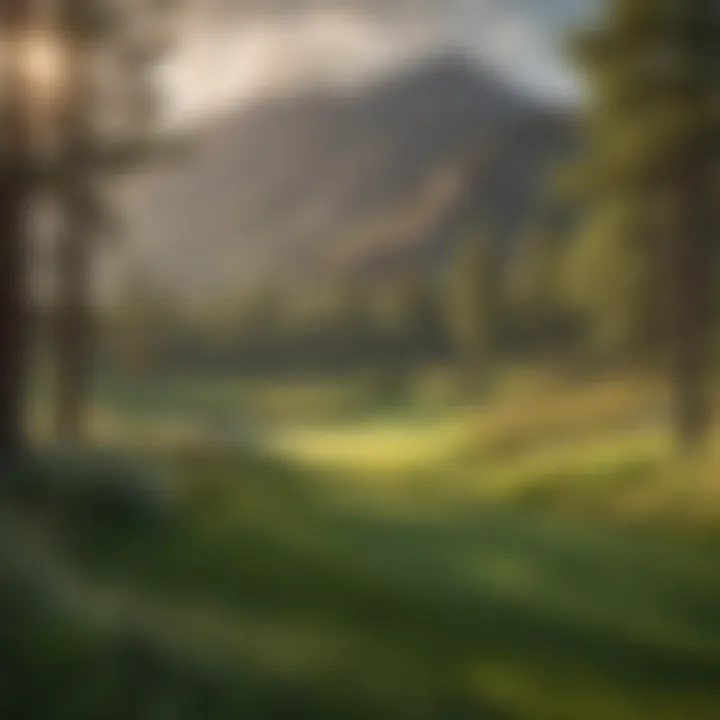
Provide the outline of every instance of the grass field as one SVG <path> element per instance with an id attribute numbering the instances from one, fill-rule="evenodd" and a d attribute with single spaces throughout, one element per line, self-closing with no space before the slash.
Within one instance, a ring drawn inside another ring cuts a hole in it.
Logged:
<path id="1" fill-rule="evenodd" d="M 672 447 L 661 404 L 652 388 L 618 380 L 581 384 L 517 383 L 485 405 L 431 402 L 383 412 L 355 413 L 357 395 L 326 387 L 323 409 L 302 422 L 283 402 L 294 403 L 308 388 L 275 388 L 262 434 L 212 438 L 215 406 L 200 426 L 185 427 L 186 436 L 158 435 L 136 447 L 141 473 L 101 456 L 91 461 L 50 458 L 29 473 L 35 499 L 2 523 L 6 547 L 33 548 L 22 552 L 22 564 L 5 560 L 0 569 L 25 590 L 23 597 L 42 597 L 13 607 L 19 630 L 5 642 L 16 669 L 0 684 L 11 708 L 36 709 L 23 717 L 68 718 L 466 718 L 562 720 L 714 720 L 720 707 L 720 499 L 713 445 L 696 458 L 683 458 Z M 143 411 L 145 433 L 162 424 L 162 413 Z M 226 424 L 235 416 L 227 397 L 247 398 L 246 391 L 220 394 L 229 404 L 221 415 Z M 133 418 L 129 403 L 124 406 L 124 423 Z"/>

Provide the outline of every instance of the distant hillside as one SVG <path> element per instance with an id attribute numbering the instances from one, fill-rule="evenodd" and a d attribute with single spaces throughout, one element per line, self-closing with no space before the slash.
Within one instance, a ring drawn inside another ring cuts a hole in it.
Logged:
<path id="1" fill-rule="evenodd" d="M 267 282 L 318 283 L 349 274 L 388 272 L 411 263 L 437 260 L 468 225 L 492 221 L 502 242 L 509 242 L 530 215 L 544 178 L 568 146 L 571 136 L 568 120 L 556 111 L 536 105 L 458 56 L 435 58 L 352 94 L 321 91 L 265 101 L 203 129 L 191 158 L 183 165 L 134 181 L 128 192 L 128 217 L 133 218 L 131 246 L 155 280 L 189 296 L 234 295 L 250 286 Z"/>

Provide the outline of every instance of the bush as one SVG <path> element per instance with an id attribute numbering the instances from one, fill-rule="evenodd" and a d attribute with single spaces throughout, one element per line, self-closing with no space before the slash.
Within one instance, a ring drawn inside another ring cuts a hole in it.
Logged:
<path id="1" fill-rule="evenodd" d="M 152 523 L 169 518 L 174 512 L 175 498 L 169 486 L 163 482 L 160 475 L 129 460 L 109 454 L 74 454 L 57 452 L 29 457 L 5 472 L 3 478 L 5 489 L 15 500 L 34 509 L 49 511 L 93 524 L 125 527 Z"/>

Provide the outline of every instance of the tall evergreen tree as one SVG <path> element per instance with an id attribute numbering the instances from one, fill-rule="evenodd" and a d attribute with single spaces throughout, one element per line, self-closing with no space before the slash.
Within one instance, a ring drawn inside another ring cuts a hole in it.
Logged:
<path id="1" fill-rule="evenodd" d="M 646 367 L 653 362 L 662 346 L 661 339 L 663 322 L 659 305 L 661 294 L 648 254 L 635 240 L 635 226 L 628 214 L 628 203 L 598 203 L 586 217 L 578 234 L 574 236 L 561 256 L 559 282 L 555 283 L 568 310 L 576 316 L 582 328 L 582 349 L 590 351 L 594 359 L 603 362 L 641 363 Z"/>
<path id="2" fill-rule="evenodd" d="M 488 362 L 497 346 L 501 309 L 501 293 L 499 253 L 493 237 L 481 231 L 472 231 L 460 242 L 450 267 L 445 290 L 445 312 L 448 335 L 454 345 L 462 375 L 470 388 L 475 388 L 479 376 L 488 366 Z"/>
<path id="3" fill-rule="evenodd" d="M 567 322 L 567 309 L 560 291 L 563 272 L 564 239 L 551 227 L 547 227 L 540 217 L 521 240 L 512 261 L 508 286 L 508 300 L 512 310 L 512 327 L 514 343 L 522 350 L 542 353 L 554 349 Z"/>
<path id="4" fill-rule="evenodd" d="M 146 28 L 164 28 L 162 15 L 175 7 L 175 2 L 133 3 L 119 4 L 110 0 L 58 0 L 57 20 L 69 44 L 66 82 L 65 151 L 57 191 L 64 219 L 58 250 L 58 297 L 56 323 L 57 390 L 56 407 L 56 431 L 61 440 L 76 443 L 83 435 L 83 417 L 92 370 L 93 307 L 92 288 L 94 246 L 100 233 L 106 232 L 110 216 L 107 199 L 100 184 L 110 175 L 148 159 L 154 146 L 152 135 L 158 90 L 152 85 L 153 65 L 166 48 L 165 38 Z M 123 99 L 122 106 L 112 106 L 111 113 L 122 116 L 123 123 L 116 123 L 112 133 L 108 133 L 101 120 L 113 95 Z M 97 76 L 97 67 L 101 61 L 109 71 L 99 83 Z"/>
<path id="5" fill-rule="evenodd" d="M 25 0 L 4 0 L 0 5 L 0 29 L 6 44 L 0 76 L 0 458 L 5 459 L 21 450 L 24 441 L 23 422 L 23 399 L 27 369 L 25 352 L 27 319 L 26 308 L 26 293 L 28 244 L 27 219 L 31 194 L 32 144 L 31 140 L 32 112 L 27 84 L 24 49 L 28 31 L 36 19 L 34 6 Z"/>
<path id="6" fill-rule="evenodd" d="M 720 118 L 717 111 L 720 94 L 720 2 L 714 0 L 609 0 L 603 24 L 579 39 L 577 50 L 591 81 L 591 110 L 588 126 L 589 149 L 586 170 L 595 204 L 626 203 L 631 220 L 633 252 L 641 253 L 644 267 L 665 308 L 662 340 L 670 367 L 675 419 L 679 436 L 687 447 L 701 443 L 709 428 L 710 400 L 707 386 L 713 279 L 718 245 L 718 197 L 717 176 L 720 154 Z"/>

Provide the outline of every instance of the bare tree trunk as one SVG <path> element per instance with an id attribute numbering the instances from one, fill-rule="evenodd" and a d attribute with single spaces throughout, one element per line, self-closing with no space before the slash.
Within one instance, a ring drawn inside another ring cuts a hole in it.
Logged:
<path id="1" fill-rule="evenodd" d="M 91 247 L 93 231 L 88 202 L 92 192 L 86 147 L 88 141 L 90 112 L 84 39 L 76 36 L 81 22 L 76 13 L 84 10 L 77 0 L 67 0 L 61 5 L 60 20 L 68 37 L 74 40 L 67 59 L 66 97 L 64 131 L 64 173 L 58 194 L 63 226 L 59 241 L 57 261 L 58 281 L 58 298 L 55 322 L 56 378 L 55 430 L 58 440 L 70 444 L 77 444 L 84 439 L 84 417 L 91 373 L 92 324 L 90 315 L 91 297 Z"/>
<path id="2" fill-rule="evenodd" d="M 27 194 L 21 168 L 4 165 L 0 170 L 0 460 L 23 451 L 23 407 L 26 360 L 25 354 L 26 330 L 25 277 L 26 267 L 25 208 Z"/>
<path id="3" fill-rule="evenodd" d="M 93 329 L 90 314 L 90 286 L 89 247 L 90 235 L 85 218 L 85 210 L 74 186 L 63 188 L 61 199 L 65 215 L 64 235 L 61 239 L 58 258 L 59 286 L 59 298 L 56 321 L 56 431 L 58 439 L 65 443 L 76 444 L 82 441 L 84 436 L 84 414 L 92 368 L 91 350 Z"/>
<path id="4" fill-rule="evenodd" d="M 28 103 L 17 57 L 13 54 L 11 43 L 2 74 L 2 96 L 0 100 L 0 458 L 4 459 L 22 452 L 24 439 L 23 424 L 23 405 L 26 370 L 26 326 L 27 216 L 30 191 L 29 183 L 30 145 L 30 119 Z M 0 5 L 0 30 L 12 41 L 18 36 L 32 16 L 32 5 L 26 0 L 4 0 Z"/>

